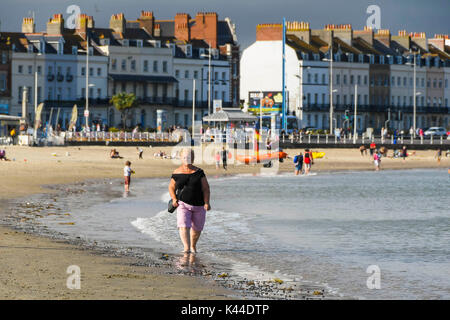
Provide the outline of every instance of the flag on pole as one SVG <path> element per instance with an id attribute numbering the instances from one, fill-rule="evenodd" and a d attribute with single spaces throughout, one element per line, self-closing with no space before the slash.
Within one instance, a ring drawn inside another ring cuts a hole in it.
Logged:
<path id="1" fill-rule="evenodd" d="M 42 123 L 41 116 L 44 105 L 44 103 L 40 103 L 37 108 L 36 110 L 35 119 L 35 124 L 34 126 L 35 130 L 39 129 Z"/>
<path id="2" fill-rule="evenodd" d="M 69 125 L 69 131 L 72 131 L 73 127 L 77 126 L 76 125 L 77 120 L 78 116 L 77 106 L 76 104 L 73 106 L 71 118 Z"/>

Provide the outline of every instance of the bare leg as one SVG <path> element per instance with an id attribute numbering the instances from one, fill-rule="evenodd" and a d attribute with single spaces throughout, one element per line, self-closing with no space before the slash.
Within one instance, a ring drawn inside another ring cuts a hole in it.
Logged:
<path id="1" fill-rule="evenodd" d="M 200 236 L 201 232 L 202 231 L 195 231 L 193 228 L 191 231 L 190 238 L 191 244 L 190 249 L 191 253 L 196 253 L 196 245 Z"/>
<path id="2" fill-rule="evenodd" d="M 180 227 L 179 230 L 180 237 L 184 247 L 183 253 L 184 252 L 186 253 L 189 252 L 190 244 L 189 240 L 190 228 Z"/>

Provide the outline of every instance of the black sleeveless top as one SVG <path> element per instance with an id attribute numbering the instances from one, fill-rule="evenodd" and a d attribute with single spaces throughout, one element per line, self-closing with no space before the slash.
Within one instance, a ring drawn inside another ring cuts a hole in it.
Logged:
<path id="1" fill-rule="evenodd" d="M 172 179 L 174 179 L 176 183 L 176 187 L 175 188 L 178 200 L 182 201 L 187 204 L 195 206 L 202 206 L 205 204 L 204 199 L 204 195 L 202 189 L 201 179 L 205 176 L 203 169 L 199 169 L 193 173 L 189 174 L 172 174 Z"/>

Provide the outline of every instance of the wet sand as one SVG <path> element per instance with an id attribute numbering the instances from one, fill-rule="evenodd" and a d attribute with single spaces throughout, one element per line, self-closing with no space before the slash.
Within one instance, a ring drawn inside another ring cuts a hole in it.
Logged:
<path id="1" fill-rule="evenodd" d="M 3 226 L 0 230 L 0 299 L 207 299 L 225 299 L 231 292 L 212 282 L 190 276 L 167 274 L 162 268 L 132 265 L 132 261 L 125 257 L 114 257 L 99 254 L 76 245 L 14 230 Z M 176 165 L 167 159 L 155 159 L 152 154 L 160 149 L 170 154 L 172 148 L 144 148 L 144 160 L 138 160 L 136 147 L 122 147 L 116 148 L 124 159 L 108 159 L 110 147 L 50 147 L 46 148 L 6 147 L 7 157 L 16 161 L 0 162 L 0 173 L 3 182 L 0 186 L 0 208 L 5 209 L 10 199 L 23 197 L 38 193 L 48 193 L 55 192 L 42 186 L 56 184 L 71 184 L 89 179 L 122 178 L 124 162 L 129 159 L 136 174 L 133 178 L 169 177 Z M 373 162 L 369 156 L 361 156 L 357 149 L 319 149 L 327 153 L 324 158 L 315 160 L 312 172 L 343 170 L 373 170 Z M 407 160 L 382 158 L 381 169 L 434 168 L 449 168 L 450 158 L 443 158 L 439 166 L 434 156 L 436 151 L 418 151 Z M 214 165 L 200 165 L 210 175 L 249 173 L 259 173 L 261 166 L 229 165 L 229 171 L 216 170 Z M 69 290 L 66 286 L 67 277 L 66 270 L 69 265 L 78 265 L 81 269 L 81 290 Z M 292 159 L 287 159 L 280 167 L 281 171 L 293 171 Z M 296 154 L 296 150 L 285 150 L 292 157 Z M 14 212 L 3 212 L 2 214 L 14 214 Z"/>

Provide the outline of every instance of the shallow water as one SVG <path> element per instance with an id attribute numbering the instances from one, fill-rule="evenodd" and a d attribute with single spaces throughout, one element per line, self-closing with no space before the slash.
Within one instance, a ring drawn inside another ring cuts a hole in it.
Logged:
<path id="1" fill-rule="evenodd" d="M 445 170 L 400 170 L 396 171 L 329 173 L 296 177 L 291 175 L 261 176 L 242 175 L 221 178 L 209 177 L 212 193 L 213 210 L 208 212 L 206 226 L 199 243 L 200 256 L 233 264 L 233 273 L 251 279 L 269 279 L 274 277 L 299 280 L 305 283 L 325 285 L 330 293 L 342 297 L 388 299 L 450 299 L 450 202 L 449 198 L 450 176 Z M 166 252 L 178 253 L 182 248 L 176 228 L 176 215 L 167 212 L 168 179 L 145 179 L 134 181 L 130 195 L 70 209 L 70 217 L 47 216 L 39 221 L 50 229 L 70 236 L 109 242 L 124 247 L 150 248 Z M 381 272 L 381 289 L 368 289 L 366 282 L 370 274 L 365 271 L 371 265 L 377 265 Z M 112 185 L 110 189 L 119 194 L 121 187 Z M 61 220 L 74 222 L 74 225 L 61 225 Z M 93 194 L 84 194 L 80 199 Z"/>

